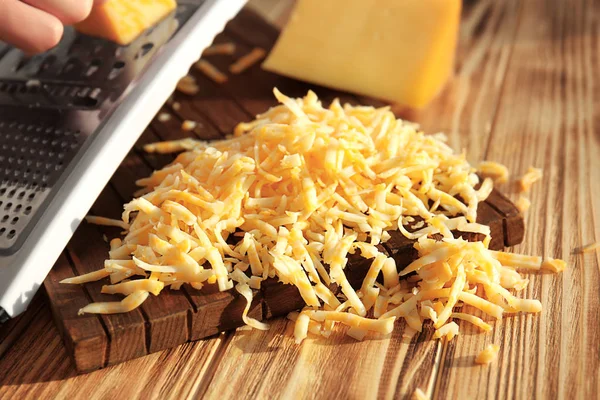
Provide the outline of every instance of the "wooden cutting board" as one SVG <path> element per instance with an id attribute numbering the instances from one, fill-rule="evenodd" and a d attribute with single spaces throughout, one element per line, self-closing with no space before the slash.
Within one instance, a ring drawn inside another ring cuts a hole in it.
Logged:
<path id="1" fill-rule="evenodd" d="M 119 297 L 101 294 L 104 281 L 80 286 L 58 284 L 60 280 L 100 269 L 108 255 L 108 240 L 121 235 L 118 229 L 93 226 L 83 222 L 45 282 L 56 324 L 79 372 L 87 372 L 189 342 L 242 326 L 241 314 L 246 301 L 235 292 L 220 293 L 213 284 L 199 291 L 186 286 L 179 291 L 165 290 L 157 297 L 152 296 L 138 309 L 126 314 L 77 316 L 78 309 L 93 301 L 116 301 Z M 199 127 L 193 132 L 196 137 L 206 140 L 217 139 L 231 132 L 237 123 L 251 120 L 257 114 L 276 104 L 271 90 L 276 87 L 289 96 L 302 96 L 312 88 L 326 104 L 337 96 L 344 102 L 380 106 L 380 102 L 281 77 L 264 71 L 257 65 L 242 74 L 231 76 L 227 83 L 219 86 L 194 69 L 190 72 L 200 84 L 200 92 L 194 96 L 176 93 L 162 111 L 172 115 L 170 120 L 163 122 L 156 120 L 148 127 L 93 206 L 90 213 L 113 218 L 120 218 L 123 204 L 129 201 L 136 188 L 134 182 L 172 161 L 172 156 L 143 153 L 142 146 L 148 143 L 182 138 L 190 135 L 180 129 L 184 120 L 196 121 Z M 248 53 L 253 47 L 272 48 L 279 31 L 249 10 L 243 10 L 215 40 L 215 43 L 235 41 L 237 48 L 235 56 L 211 56 L 206 59 L 223 71 L 237 58 Z M 495 190 L 488 200 L 480 205 L 478 221 L 489 225 L 494 239 L 490 247 L 497 249 L 520 243 L 524 234 L 523 220 L 512 203 Z M 249 315 L 260 320 L 284 315 L 304 304 L 293 286 L 279 284 L 275 280 L 265 283 L 255 299 Z M 401 265 L 406 265 L 414 256 L 411 242 L 398 233 L 382 248 Z M 361 282 L 369 263 L 351 259 L 348 267 L 351 281 Z M 176 111 L 172 106 L 173 101 L 181 104 Z"/>

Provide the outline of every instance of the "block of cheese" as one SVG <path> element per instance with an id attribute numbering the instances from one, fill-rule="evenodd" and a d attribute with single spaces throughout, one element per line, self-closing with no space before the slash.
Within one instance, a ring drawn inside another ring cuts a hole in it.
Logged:
<path id="1" fill-rule="evenodd" d="M 325 86 L 383 99 L 416 108 L 422 108 L 440 91 L 453 71 L 462 0 L 299 0 L 288 23 L 263 66 L 267 70 L 298 79 Z"/>
<path id="2" fill-rule="evenodd" d="M 154 25 L 171 13 L 176 7 L 176 0 L 109 0 L 109 1 L 94 8 L 89 17 L 85 20 L 75 25 L 75 29 L 84 34 L 104 38 L 125 46 L 130 43 L 148 28 Z"/>

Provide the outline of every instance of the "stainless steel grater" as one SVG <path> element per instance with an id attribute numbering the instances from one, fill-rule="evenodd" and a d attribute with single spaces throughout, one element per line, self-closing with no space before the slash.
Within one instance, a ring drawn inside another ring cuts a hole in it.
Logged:
<path id="1" fill-rule="evenodd" d="M 61 43 L 49 52 L 29 58 L 20 51 L 0 42 L 0 322 L 21 313 L 26 307 L 79 224 L 124 157 L 191 65 L 242 6 L 244 0 L 179 0 L 177 11 L 127 46 L 120 46 L 105 40 L 82 35 L 68 28 Z"/>

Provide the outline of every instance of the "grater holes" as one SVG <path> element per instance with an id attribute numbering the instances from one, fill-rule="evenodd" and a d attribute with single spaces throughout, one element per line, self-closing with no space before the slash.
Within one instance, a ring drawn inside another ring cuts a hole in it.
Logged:
<path id="1" fill-rule="evenodd" d="M 79 60 L 74 58 L 70 58 L 72 59 L 69 59 L 60 72 L 60 75 L 66 75 L 76 71 L 80 66 L 80 64 L 81 64 Z"/>
<path id="2" fill-rule="evenodd" d="M 17 64 L 14 68 L 14 71 L 17 72 L 19 71 L 28 65 L 32 59 L 31 57 L 24 56 Z"/>
<path id="3" fill-rule="evenodd" d="M 0 237 L 3 236 L 6 231 L 6 228 L 2 227 L 1 229 L 0 227 Z"/>
<path id="4" fill-rule="evenodd" d="M 113 67 L 108 76 L 108 80 L 112 80 L 119 76 L 123 70 L 125 66 L 125 62 L 121 61 L 118 61 L 113 64 Z"/>
<path id="5" fill-rule="evenodd" d="M 9 240 L 13 238 L 16 234 L 16 230 L 12 229 L 9 233 L 8 232 L 7 239 L 9 239 Z"/>
<path id="6" fill-rule="evenodd" d="M 19 217 L 15 217 L 11 220 L 10 224 L 12 225 L 16 225 L 19 220 Z"/>
<path id="7" fill-rule="evenodd" d="M 4 215 L 1 221 L 1 222 L 6 223 L 4 222 L 8 221 L 9 217 L 9 215 Z"/>
<path id="8" fill-rule="evenodd" d="M 90 77 L 96 73 L 99 69 L 102 64 L 102 61 L 99 59 L 95 59 L 91 61 L 90 65 L 86 71 L 85 75 L 88 77 Z"/>
<path id="9" fill-rule="evenodd" d="M 32 207 L 31 206 L 27 206 L 24 211 L 23 213 L 26 215 L 29 215 L 31 213 L 32 209 Z"/>
<path id="10" fill-rule="evenodd" d="M 153 49 L 154 45 L 153 43 L 149 42 L 141 46 L 140 50 L 136 53 L 135 58 L 136 60 L 145 56 Z"/>
<path id="11" fill-rule="evenodd" d="M 51 68 L 55 63 L 57 59 L 58 58 L 54 55 L 49 55 L 49 56 L 45 58 L 43 62 L 41 63 L 39 68 L 37 72 L 39 74 L 44 72 Z"/>
<path id="12" fill-rule="evenodd" d="M 98 100 L 90 96 L 92 95 L 87 95 L 89 96 L 81 97 L 76 97 L 72 102 L 72 104 L 76 106 L 90 108 L 94 107 L 98 105 Z"/>

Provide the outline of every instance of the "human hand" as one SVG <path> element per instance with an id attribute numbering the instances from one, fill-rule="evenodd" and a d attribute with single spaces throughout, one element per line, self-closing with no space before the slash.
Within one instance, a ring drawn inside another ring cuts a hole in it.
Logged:
<path id="1" fill-rule="evenodd" d="M 90 13 L 93 6 L 108 1 L 105 0 L 0 0 L 0 40 L 5 41 L 21 49 L 28 54 L 33 54 L 45 51 L 57 45 L 63 34 L 64 26 L 73 24 L 84 20 Z"/>

